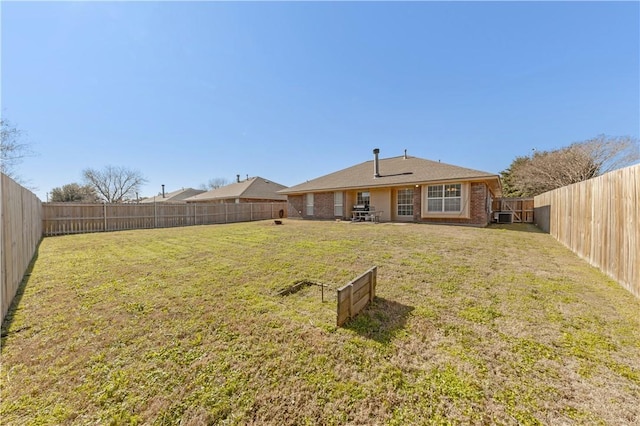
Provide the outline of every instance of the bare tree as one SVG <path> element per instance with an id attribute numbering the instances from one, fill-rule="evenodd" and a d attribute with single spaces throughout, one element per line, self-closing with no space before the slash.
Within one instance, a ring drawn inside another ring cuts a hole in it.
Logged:
<path id="1" fill-rule="evenodd" d="M 0 170 L 1 172 L 17 181 L 21 181 L 16 172 L 16 166 L 26 157 L 33 155 L 29 145 L 21 140 L 24 135 L 22 131 L 14 126 L 6 119 L 0 118 Z"/>
<path id="2" fill-rule="evenodd" d="M 216 178 L 209 179 L 209 180 L 206 184 L 202 184 L 200 187 L 205 190 L 211 190 L 219 188 L 228 185 L 230 182 L 225 178 L 218 177 Z"/>
<path id="3" fill-rule="evenodd" d="M 550 190 L 589 179 L 610 171 L 632 164 L 640 159 L 640 151 L 637 139 L 628 136 L 620 137 L 611 137 L 601 135 L 586 141 L 573 143 L 567 147 L 558 150 L 537 152 L 527 157 L 517 157 L 507 169 L 502 172 L 503 190 L 506 196 L 519 196 L 528 197 L 537 195 Z"/>
<path id="4" fill-rule="evenodd" d="M 71 183 L 59 187 L 53 188 L 51 192 L 51 202 L 80 202 L 91 203 L 98 202 L 100 199 L 97 194 L 95 188 L 91 185 L 80 185 L 77 183 Z"/>
<path id="5" fill-rule="evenodd" d="M 600 135 L 586 141 L 572 144 L 569 148 L 574 148 L 582 151 L 591 158 L 597 168 L 596 175 L 600 175 L 608 172 L 614 170 L 631 165 L 640 160 L 640 144 L 637 138 L 633 138 L 629 136 L 612 137 L 604 135 Z"/>
<path id="6" fill-rule="evenodd" d="M 107 166 L 101 170 L 97 170 L 89 168 L 83 171 L 83 176 L 87 184 L 95 188 L 98 195 L 102 200 L 111 203 L 118 203 L 135 198 L 135 193 L 139 190 L 141 185 L 148 181 L 136 170 L 128 169 L 124 167 Z"/>

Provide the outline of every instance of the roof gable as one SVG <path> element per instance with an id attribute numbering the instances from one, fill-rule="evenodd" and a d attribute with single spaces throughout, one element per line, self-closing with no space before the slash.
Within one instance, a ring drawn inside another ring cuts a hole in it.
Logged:
<path id="1" fill-rule="evenodd" d="M 286 186 L 276 183 L 260 177 L 254 177 L 243 181 L 234 183 L 199 194 L 189 198 L 185 201 L 199 201 L 236 198 L 255 199 L 263 199 L 286 200 L 286 196 L 278 193 L 281 189 L 286 189 Z"/>
<path id="2" fill-rule="evenodd" d="M 204 190 L 200 190 L 191 188 L 182 188 L 182 189 L 166 193 L 164 197 L 161 195 L 150 197 L 140 201 L 142 203 L 167 202 L 184 202 L 184 200 L 188 198 L 199 194 L 205 192 Z"/>

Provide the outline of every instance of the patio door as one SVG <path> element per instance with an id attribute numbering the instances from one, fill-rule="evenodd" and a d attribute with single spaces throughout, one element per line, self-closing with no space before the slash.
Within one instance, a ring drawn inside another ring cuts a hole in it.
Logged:
<path id="1" fill-rule="evenodd" d="M 398 189 L 396 193 L 396 220 L 409 221 L 413 219 L 413 197 L 414 193 L 413 188 L 408 188 L 404 189 Z"/>

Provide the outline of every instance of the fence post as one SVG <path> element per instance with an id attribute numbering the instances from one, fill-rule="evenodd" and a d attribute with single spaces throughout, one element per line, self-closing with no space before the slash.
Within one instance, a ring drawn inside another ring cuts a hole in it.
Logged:
<path id="1" fill-rule="evenodd" d="M 253 221 L 253 203 L 250 203 L 250 221 Z"/>
<path id="2" fill-rule="evenodd" d="M 228 219 L 227 220 L 228 210 L 228 206 L 226 202 L 224 203 L 225 209 L 225 224 L 227 223 Z"/>
<path id="3" fill-rule="evenodd" d="M 375 266 L 375 267 L 371 269 L 369 294 L 369 302 L 372 303 L 374 299 L 375 295 L 375 290 L 377 278 L 377 266 Z"/>
<path id="4" fill-rule="evenodd" d="M 154 200 L 154 228 L 157 228 L 157 204 Z"/>
<path id="5" fill-rule="evenodd" d="M 103 205 L 103 209 L 104 227 L 104 232 L 108 231 L 107 230 L 107 213 L 106 202 L 104 202 Z"/>

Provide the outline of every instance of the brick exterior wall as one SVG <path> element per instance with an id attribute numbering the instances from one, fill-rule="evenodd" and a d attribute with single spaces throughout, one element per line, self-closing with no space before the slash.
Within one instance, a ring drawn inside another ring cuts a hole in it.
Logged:
<path id="1" fill-rule="evenodd" d="M 312 216 L 308 216 L 306 210 L 306 195 L 289 195 L 288 199 L 290 211 L 288 217 L 301 217 L 307 219 L 334 219 L 334 192 L 323 192 L 321 193 L 314 193 L 314 213 Z"/>
<path id="2" fill-rule="evenodd" d="M 288 212 L 287 216 L 290 218 L 297 218 L 304 217 L 304 203 L 305 199 L 304 195 L 288 195 Z"/>
<path id="3" fill-rule="evenodd" d="M 334 219 L 334 192 L 324 192 L 322 193 L 314 193 L 314 213 L 313 218 L 318 219 Z"/>
<path id="4" fill-rule="evenodd" d="M 313 195 L 313 216 L 307 216 L 307 199 L 306 195 L 289 195 L 288 214 L 289 217 L 301 217 L 305 219 L 335 219 L 334 212 L 334 197 L 333 192 L 315 192 Z M 303 212 L 301 214 L 297 212 Z"/>
<path id="5" fill-rule="evenodd" d="M 421 210 L 422 190 L 422 186 L 421 186 L 414 188 L 413 203 L 413 212 L 414 222 L 420 222 L 424 220 L 421 217 Z"/>
<path id="6" fill-rule="evenodd" d="M 487 212 L 487 207 L 488 189 L 486 184 L 482 183 L 472 183 L 471 186 L 470 214 L 472 223 L 475 224 L 485 226 L 490 222 L 490 218 Z"/>
<path id="7" fill-rule="evenodd" d="M 414 188 L 413 204 L 414 210 L 413 221 L 419 223 L 428 223 L 461 224 L 479 226 L 487 226 L 490 222 L 490 216 L 487 212 L 486 204 L 489 193 L 487 185 L 481 182 L 475 182 L 470 184 L 470 199 L 469 212 L 470 218 L 421 218 L 422 200 L 422 186 Z M 323 192 L 321 193 L 314 193 L 314 216 L 306 216 L 306 199 L 305 195 L 291 195 L 288 197 L 289 205 L 289 217 L 302 217 L 306 219 L 335 219 L 334 212 L 334 192 Z M 347 209 L 346 201 L 343 200 L 344 209 Z M 298 214 L 301 210 L 302 214 Z"/>

